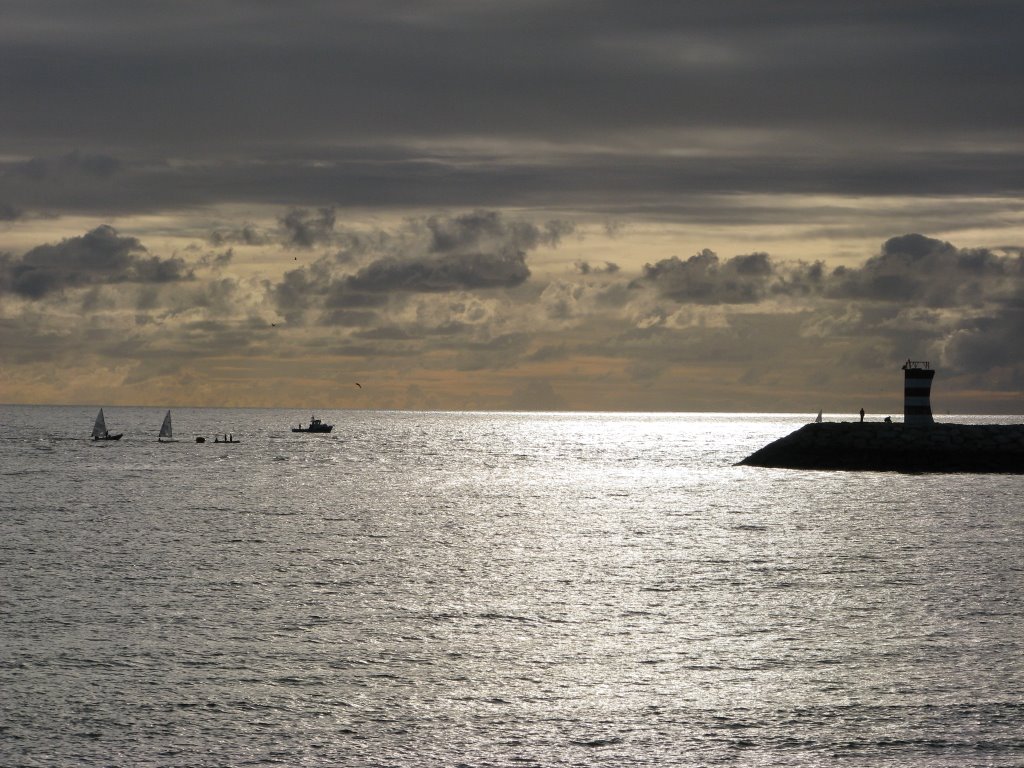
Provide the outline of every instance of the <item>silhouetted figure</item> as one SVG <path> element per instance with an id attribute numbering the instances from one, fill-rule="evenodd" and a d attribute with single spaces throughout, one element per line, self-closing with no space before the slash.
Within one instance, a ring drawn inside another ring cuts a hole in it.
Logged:
<path id="1" fill-rule="evenodd" d="M 865 414 L 865 412 L 863 408 L 861 408 L 859 414 L 860 412 L 860 422 L 863 423 Z"/>

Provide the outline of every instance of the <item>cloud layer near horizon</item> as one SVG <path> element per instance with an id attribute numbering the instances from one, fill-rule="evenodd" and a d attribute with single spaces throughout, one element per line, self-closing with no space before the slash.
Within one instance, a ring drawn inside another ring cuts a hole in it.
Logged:
<path id="1" fill-rule="evenodd" d="M 701 408 L 717 402 L 712 395 L 697 396 L 672 384 L 691 367 L 730 371 L 725 390 L 755 392 L 766 375 L 796 390 L 780 402 L 813 395 L 808 384 L 824 361 L 831 361 L 816 386 L 831 376 L 886 377 L 906 356 L 928 356 L 948 380 L 1012 391 L 1022 383 L 1024 367 L 1016 340 L 1024 330 L 1024 262 L 1020 251 L 964 248 L 916 233 L 892 238 L 857 267 L 777 260 L 763 252 L 721 257 L 707 249 L 686 258 L 671 256 L 631 274 L 613 264 L 594 268 L 584 263 L 556 277 L 535 277 L 528 266 L 531 258 L 556 248 L 574 229 L 566 221 L 535 222 L 481 210 L 457 216 L 409 219 L 391 230 L 348 230 L 331 219 L 316 240 L 325 249 L 310 263 L 285 270 L 276 278 L 239 279 L 225 273 L 238 258 L 233 251 L 193 251 L 191 260 L 153 255 L 137 240 L 105 225 L 78 237 L 0 257 L 1 340 L 14 362 L 73 370 L 83 353 L 116 357 L 125 368 L 125 385 L 152 383 L 239 356 L 271 361 L 312 358 L 326 352 L 356 379 L 386 381 L 399 369 L 418 380 L 419 399 L 390 385 L 387 406 L 514 407 L 533 386 L 536 407 L 608 408 L 643 409 L 652 397 L 666 408 Z M 281 227 L 258 235 L 284 255 L 294 251 L 296 219 L 324 220 L 325 212 L 293 210 L 281 217 Z M 581 397 L 574 381 L 599 358 L 608 387 L 591 382 L 592 397 Z"/>

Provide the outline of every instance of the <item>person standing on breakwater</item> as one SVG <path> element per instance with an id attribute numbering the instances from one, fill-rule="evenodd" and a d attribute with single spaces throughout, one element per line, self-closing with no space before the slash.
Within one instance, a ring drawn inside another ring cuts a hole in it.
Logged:
<path id="1" fill-rule="evenodd" d="M 860 415 L 860 421 L 862 424 L 864 420 L 865 412 L 863 408 L 861 408 L 859 413 Z"/>

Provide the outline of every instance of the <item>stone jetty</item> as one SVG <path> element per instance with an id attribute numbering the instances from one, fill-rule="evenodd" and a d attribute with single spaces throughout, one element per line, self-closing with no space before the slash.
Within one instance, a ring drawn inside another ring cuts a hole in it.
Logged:
<path id="1" fill-rule="evenodd" d="M 935 373 L 929 362 L 908 360 L 904 365 L 904 422 L 864 422 L 864 410 L 860 411 L 860 422 L 823 422 L 818 420 L 766 446 L 738 463 L 742 465 L 799 469 L 917 472 L 1024 473 L 1024 424 L 992 425 L 941 424 L 934 421 L 930 401 L 931 388 Z"/>
<path id="2" fill-rule="evenodd" d="M 809 424 L 753 453 L 738 464 L 751 466 L 822 470 L 972 473 L 1024 473 L 1024 424 L 1004 425 L 973 425 L 933 423 L 925 425 L 879 422 L 822 422 Z"/>

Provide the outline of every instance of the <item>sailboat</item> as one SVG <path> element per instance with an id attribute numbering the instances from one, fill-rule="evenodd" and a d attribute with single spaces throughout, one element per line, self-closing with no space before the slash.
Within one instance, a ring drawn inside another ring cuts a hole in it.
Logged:
<path id="1" fill-rule="evenodd" d="M 177 442 L 173 437 L 171 415 L 170 409 L 168 410 L 163 421 L 158 438 L 158 442 Z"/>
<path id="2" fill-rule="evenodd" d="M 100 408 L 93 427 L 92 434 L 93 441 L 104 440 L 120 440 L 124 433 L 110 434 L 106 428 L 104 415 L 102 407 Z"/>
<path id="3" fill-rule="evenodd" d="M 822 423 L 823 419 L 822 416 L 822 412 L 820 409 L 815 420 L 815 423 Z"/>

